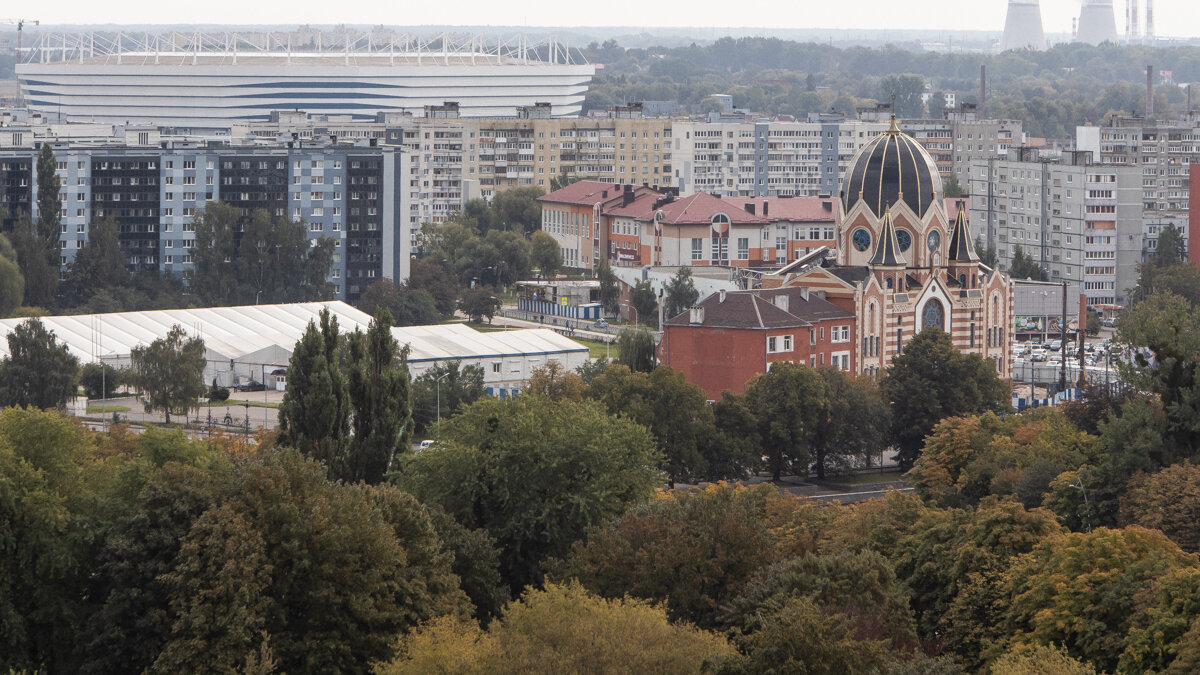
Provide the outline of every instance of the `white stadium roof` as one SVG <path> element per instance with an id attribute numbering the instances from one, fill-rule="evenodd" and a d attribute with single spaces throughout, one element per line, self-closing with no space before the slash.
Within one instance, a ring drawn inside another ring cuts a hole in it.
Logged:
<path id="1" fill-rule="evenodd" d="M 209 360 L 285 366 L 294 346 L 311 322 L 318 321 L 321 310 L 328 308 L 343 332 L 368 329 L 371 316 L 340 301 L 323 302 L 42 317 L 41 322 L 84 363 L 128 359 L 131 350 L 165 336 L 177 324 L 190 335 L 204 338 Z M 397 343 L 410 346 L 410 362 L 587 352 L 587 348 L 549 329 L 524 329 L 502 332 L 483 333 L 462 324 L 446 324 L 391 329 Z M 0 319 L 0 337 L 7 336 L 24 318 Z M 7 340 L 0 340 L 0 357 L 8 357 Z"/>

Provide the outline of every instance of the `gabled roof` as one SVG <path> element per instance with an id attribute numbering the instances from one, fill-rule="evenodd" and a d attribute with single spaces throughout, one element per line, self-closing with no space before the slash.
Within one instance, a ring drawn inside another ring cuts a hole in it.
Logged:
<path id="1" fill-rule="evenodd" d="M 816 197 L 798 196 L 796 197 L 777 197 L 745 199 L 727 198 L 729 202 L 756 203 L 756 213 L 773 221 L 802 222 L 832 222 L 835 217 L 835 209 L 836 197 Z"/>
<path id="2" fill-rule="evenodd" d="M 703 322 L 692 324 L 690 310 L 669 319 L 665 324 L 679 326 L 694 325 L 721 328 L 756 329 L 760 330 L 811 326 L 813 322 L 831 319 L 852 319 L 853 315 L 839 307 L 814 295 L 804 298 L 805 290 L 800 288 L 777 288 L 727 292 L 723 301 L 719 292 L 711 295 L 695 305 L 703 309 Z M 787 298 L 785 311 L 777 302 L 779 295 Z"/>
<path id="3" fill-rule="evenodd" d="M 623 184 L 588 180 L 582 180 L 538 198 L 538 201 L 570 204 L 582 206 L 592 206 L 620 198 L 625 188 Z M 651 188 L 643 186 L 630 186 L 634 194 L 653 193 Z"/>
<path id="4" fill-rule="evenodd" d="M 768 219 L 747 213 L 742 206 L 731 200 L 727 200 L 705 193 L 699 193 L 662 205 L 660 209 L 663 213 L 662 223 L 670 225 L 689 225 L 710 224 L 714 215 L 721 213 L 726 214 L 733 225 L 762 225 L 771 223 Z"/>
<path id="5" fill-rule="evenodd" d="M 894 225 L 892 221 L 890 207 L 885 210 L 882 220 L 882 228 L 873 257 L 870 261 L 870 266 L 895 267 L 905 267 L 907 264 L 900 250 Z"/>
<path id="6" fill-rule="evenodd" d="M 651 191 L 639 195 L 628 205 L 617 204 L 604 210 L 604 215 L 611 217 L 622 217 L 648 221 L 652 220 L 654 211 L 654 205 L 663 196 Z"/>
<path id="7" fill-rule="evenodd" d="M 970 230 L 965 213 L 966 209 L 960 207 L 957 211 L 952 230 L 947 257 L 948 261 L 964 263 L 978 262 L 978 257 L 974 250 Z"/>

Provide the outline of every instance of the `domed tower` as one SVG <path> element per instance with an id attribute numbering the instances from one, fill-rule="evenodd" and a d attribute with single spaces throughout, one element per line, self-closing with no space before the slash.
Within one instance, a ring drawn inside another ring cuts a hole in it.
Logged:
<path id="1" fill-rule="evenodd" d="M 843 178 L 840 197 L 838 263 L 845 265 L 872 265 L 872 258 L 884 229 L 883 216 L 890 211 L 890 220 L 899 247 L 898 251 L 911 267 L 929 267 L 942 262 L 944 258 L 939 249 L 946 238 L 948 227 L 942 202 L 943 184 L 934 160 L 916 140 L 901 131 L 894 117 L 889 129 L 864 145 L 852 159 Z"/>

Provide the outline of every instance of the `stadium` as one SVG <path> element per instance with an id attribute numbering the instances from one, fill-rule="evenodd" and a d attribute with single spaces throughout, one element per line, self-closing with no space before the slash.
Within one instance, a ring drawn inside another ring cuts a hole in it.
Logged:
<path id="1" fill-rule="evenodd" d="M 224 33 L 143 35 L 93 34 L 43 34 L 38 44 L 26 50 L 17 70 L 23 97 L 31 111 L 66 121 L 156 125 L 198 129 L 227 127 L 236 120 L 267 120 L 272 111 L 291 110 L 372 120 L 380 112 L 409 112 L 420 116 L 426 107 L 455 101 L 464 117 L 513 116 L 517 107 L 548 101 L 555 116 L 577 116 L 595 68 L 559 41 L 485 41 L 478 37 L 444 35 L 430 40 L 403 36 L 361 36 L 323 44 L 320 40 L 295 48 L 289 35 Z"/>

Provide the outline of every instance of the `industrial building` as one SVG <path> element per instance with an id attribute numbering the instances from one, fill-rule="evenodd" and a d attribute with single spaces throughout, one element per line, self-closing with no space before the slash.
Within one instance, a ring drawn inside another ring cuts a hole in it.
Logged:
<path id="1" fill-rule="evenodd" d="M 577 116 L 595 68 L 559 42 L 502 41 L 489 43 L 478 37 L 445 34 L 433 39 L 402 35 L 385 37 L 343 35 L 341 40 L 302 46 L 293 45 L 288 35 L 215 33 L 140 34 L 42 34 L 16 69 L 25 101 L 32 110 L 83 122 L 145 123 L 195 129 L 228 127 L 231 122 L 267 118 L 272 110 L 300 110 L 370 119 L 379 111 L 419 111 L 454 99 L 467 117 L 510 115 L 517 106 L 548 102 L 556 115 Z"/>
<path id="2" fill-rule="evenodd" d="M 287 368 L 293 349 L 311 322 L 318 322 L 321 311 L 329 310 L 342 332 L 366 331 L 373 317 L 342 302 L 321 302 L 43 317 L 39 320 L 83 363 L 102 363 L 116 367 L 129 367 L 131 350 L 164 337 L 175 326 L 181 326 L 189 336 L 204 339 L 207 362 L 203 381 L 229 387 L 252 380 L 266 383 L 272 371 Z M 483 368 L 485 386 L 492 395 L 505 396 L 519 392 L 536 367 L 554 359 L 571 371 L 589 359 L 589 349 L 549 329 L 522 329 L 503 332 L 484 333 L 460 324 L 392 328 L 392 333 L 398 344 L 409 347 L 410 375 L 415 378 L 437 364 L 456 360 Z M 0 319 L 0 338 L 5 337 L 26 318 Z M 0 359 L 8 356 L 7 341 L 0 339 Z"/>

